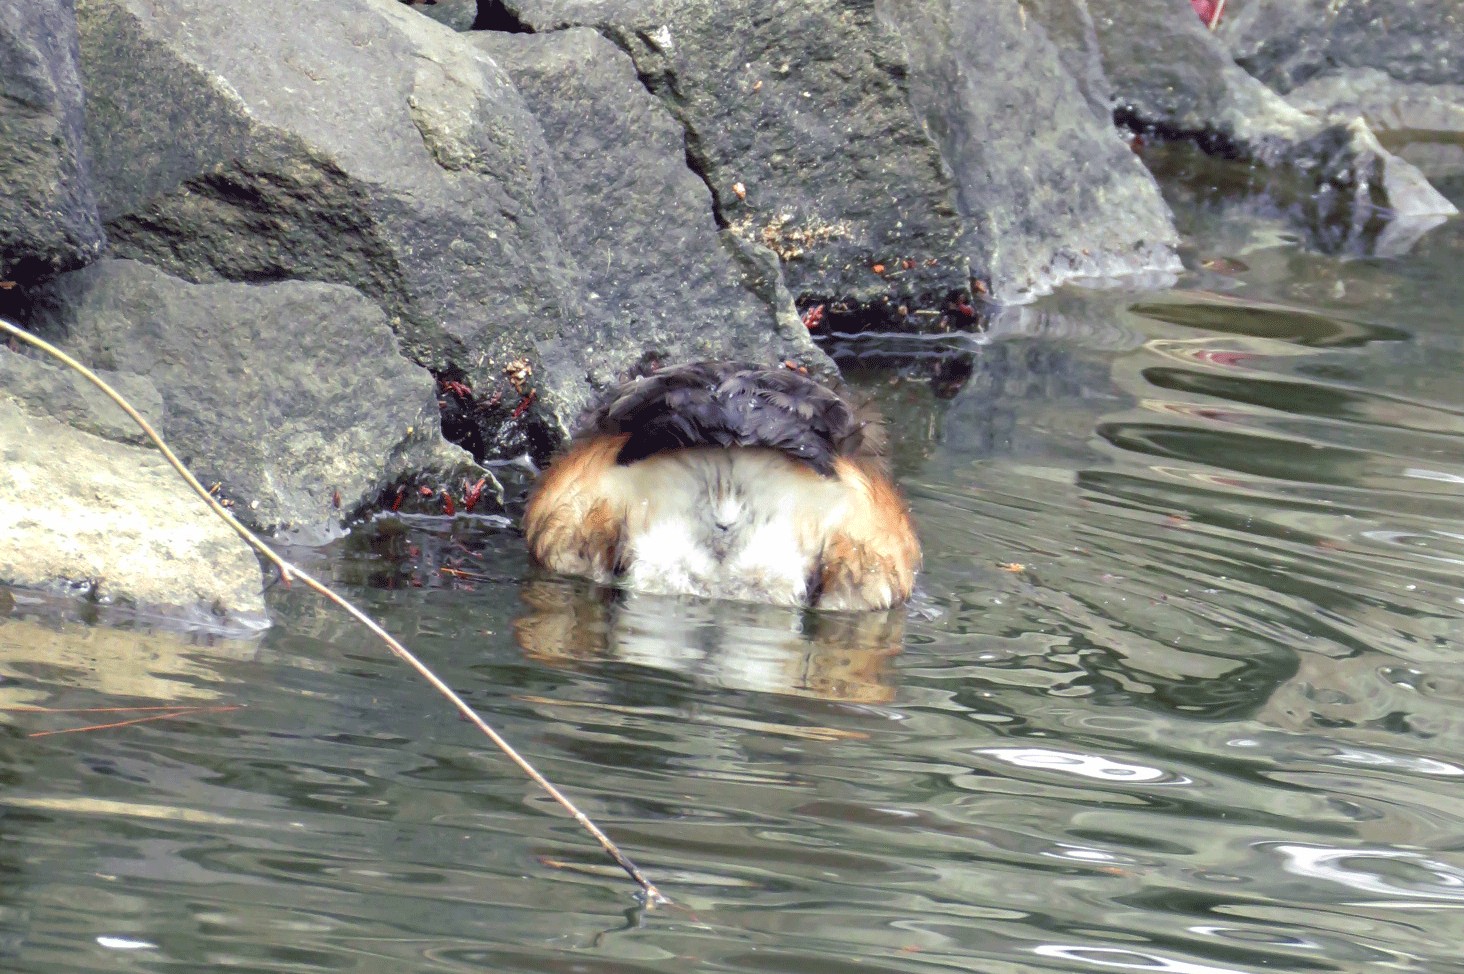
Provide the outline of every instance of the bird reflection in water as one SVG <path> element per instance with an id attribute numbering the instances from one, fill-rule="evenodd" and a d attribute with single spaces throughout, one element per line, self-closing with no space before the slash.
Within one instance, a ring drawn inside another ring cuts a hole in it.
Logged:
<path id="1" fill-rule="evenodd" d="M 781 606 L 633 593 L 556 578 L 529 579 L 520 590 L 525 610 L 514 622 L 517 641 L 528 657 L 554 666 L 596 661 L 617 661 L 674 672 L 728 688 L 867 704 L 888 703 L 896 695 L 891 660 L 900 650 L 904 638 L 905 609 L 853 613 L 804 611 Z"/>

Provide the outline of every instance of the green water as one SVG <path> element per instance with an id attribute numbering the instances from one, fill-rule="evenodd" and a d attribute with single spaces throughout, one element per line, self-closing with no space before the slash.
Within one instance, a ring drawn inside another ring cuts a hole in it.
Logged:
<path id="1" fill-rule="evenodd" d="M 272 592 L 277 627 L 250 644 L 80 625 L 17 606 L 0 623 L 0 703 L 74 709 L 174 703 L 221 709 L 86 733 L 28 736 L 138 715 L 12 712 L 0 715 L 0 970 L 18 973 L 229 970 L 277 972 L 1096 971 L 1464 971 L 1464 315 L 1464 225 L 1455 219 L 1393 259 L 1338 259 L 1291 246 L 1200 244 L 1180 289 L 1155 295 L 1069 293 L 999 319 L 980 337 L 857 340 L 833 346 L 852 377 L 877 394 L 892 422 L 896 465 L 927 547 L 919 597 L 908 613 L 849 621 L 749 607 L 612 596 L 530 572 L 517 535 L 490 520 L 388 522 L 312 558 L 427 660 L 624 846 L 680 907 L 646 912 L 629 884 L 574 825 L 364 633 L 296 592 Z"/>

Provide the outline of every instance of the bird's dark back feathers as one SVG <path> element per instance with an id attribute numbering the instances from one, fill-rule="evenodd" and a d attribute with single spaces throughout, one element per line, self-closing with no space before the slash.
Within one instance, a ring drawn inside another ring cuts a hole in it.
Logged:
<path id="1" fill-rule="evenodd" d="M 882 444 L 878 422 L 870 415 L 861 416 L 853 404 L 831 388 L 795 371 L 740 362 L 707 362 L 668 368 L 624 383 L 610 392 L 605 403 L 582 419 L 580 436 L 625 435 L 629 437 L 616 458 L 619 464 L 629 464 L 668 450 L 699 446 L 730 447 L 763 447 L 776 450 L 826 476 L 832 476 L 835 458 L 847 456 L 877 458 Z"/>

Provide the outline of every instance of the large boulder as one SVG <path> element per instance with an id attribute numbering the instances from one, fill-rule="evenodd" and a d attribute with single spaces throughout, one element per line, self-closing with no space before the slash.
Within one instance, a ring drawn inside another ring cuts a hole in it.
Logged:
<path id="1" fill-rule="evenodd" d="M 1026 300 L 1072 278 L 1102 278 L 1177 270 L 1176 233 L 1158 187 L 1105 115 L 1098 115 L 1047 32 L 1017 4 L 992 4 L 976 0 L 881 0 L 877 7 L 903 38 L 911 63 L 911 102 L 937 141 L 954 179 L 965 228 L 961 244 L 993 299 L 1003 303 Z M 1092 70 L 1082 55 L 1083 36 L 1079 32 L 1070 58 L 1079 70 Z M 1073 23 L 1075 34 L 1086 25 Z"/>
<path id="2" fill-rule="evenodd" d="M 63 410 L 91 413 L 80 425 L 115 432 L 115 407 L 110 402 L 81 404 L 68 388 L 69 378 L 58 369 L 0 348 L 0 468 L 0 582 L 66 594 L 81 594 L 99 603 L 127 606 L 147 614 L 169 616 L 178 623 L 224 629 L 256 629 L 265 622 L 262 572 L 253 551 L 189 489 L 157 451 L 86 433 L 49 415 L 52 404 L 26 391 L 49 383 L 59 390 Z"/>
<path id="3" fill-rule="evenodd" d="M 221 4 L 208 0 L 79 0 L 83 70 L 92 95 L 87 124 L 102 212 L 117 254 L 146 260 L 193 281 L 310 279 L 355 287 L 385 308 L 407 356 L 470 392 L 461 417 L 477 427 L 483 452 L 547 454 L 595 392 L 650 353 L 676 357 L 678 341 L 726 356 L 777 352 L 815 364 L 820 357 L 804 335 L 777 334 L 776 312 L 769 306 L 755 335 L 732 330 L 711 341 L 689 324 L 649 348 L 618 309 L 600 300 L 604 252 L 579 257 L 566 243 L 569 197 L 539 127 L 506 74 L 470 41 L 394 0 L 345 0 L 304 8 L 290 0 Z M 620 248 L 657 248 L 674 264 L 677 240 L 617 239 Z M 663 294 L 673 322 L 692 311 L 675 290 Z"/>
<path id="4" fill-rule="evenodd" d="M 738 234 L 779 254 L 789 289 L 803 306 L 826 302 L 831 317 L 902 326 L 915 320 L 897 309 L 940 307 L 969 287 L 1004 300 L 1023 300 L 1074 276 L 1136 272 L 1172 267 L 1172 231 L 1150 178 L 1120 154 L 1117 140 L 1096 121 L 1049 40 L 1014 7 L 997 11 L 961 0 L 897 3 L 872 0 L 502 0 L 495 24 L 546 33 L 574 26 L 592 26 L 630 54 L 646 87 L 662 99 L 685 129 L 690 160 L 713 193 L 720 221 Z M 1036 59 L 1036 79 L 1021 70 L 1027 58 Z"/>
<path id="5" fill-rule="evenodd" d="M 0 280 L 28 282 L 47 274 L 84 265 L 99 256 L 104 240 L 88 178 L 83 135 L 83 93 L 77 66 L 77 32 L 72 0 L 28 0 L 0 4 L 0 186 Z"/>
<path id="6" fill-rule="evenodd" d="M 165 403 L 159 432 L 205 485 L 216 483 L 242 521 L 289 541 L 315 545 L 339 534 L 350 515 L 376 502 L 390 485 L 424 473 L 455 486 L 472 467 L 470 456 L 441 438 L 434 380 L 427 371 L 401 358 L 384 314 L 372 301 L 344 286 L 305 282 L 192 284 L 132 260 L 108 260 L 59 277 L 37 296 L 37 327 L 89 366 L 149 377 Z"/>
<path id="7" fill-rule="evenodd" d="M 1193 139 L 1207 150 L 1274 168 L 1304 182 L 1303 192 L 1322 194 L 1317 219 L 1327 222 L 1377 220 L 1381 213 L 1395 219 L 1429 219 L 1457 212 L 1414 167 L 1385 150 L 1364 123 L 1357 119 L 1318 119 L 1299 110 L 1237 66 L 1212 33 L 1197 19 L 1186 0 L 1090 0 L 1108 76 L 1117 100 L 1117 116 L 1124 124 L 1168 136 Z"/>
<path id="8" fill-rule="evenodd" d="M 745 246 L 738 237 L 717 227 L 707 186 L 687 167 L 684 131 L 640 82 L 631 59 L 596 31 L 580 27 L 545 35 L 477 33 L 473 41 L 509 74 L 545 134 L 564 206 L 559 235 L 584 269 L 589 289 L 580 296 L 584 313 L 603 323 L 613 341 L 658 360 L 718 357 L 734 346 L 748 359 L 777 360 L 793 352 L 807 358 L 808 331 L 800 321 L 768 251 Z"/>

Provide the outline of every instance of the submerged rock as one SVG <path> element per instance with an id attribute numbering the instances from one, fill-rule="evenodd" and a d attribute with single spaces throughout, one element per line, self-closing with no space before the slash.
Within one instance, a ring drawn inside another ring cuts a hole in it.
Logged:
<path id="1" fill-rule="evenodd" d="M 1172 267 L 1173 232 L 1150 177 L 1120 154 L 1117 140 L 1095 119 L 1050 42 L 1015 7 L 996 11 L 955 0 L 888 3 L 871 0 L 791 0 L 720 2 L 701 0 L 505 0 L 499 6 L 515 29 L 546 32 L 591 25 L 630 54 L 645 85 L 662 99 L 685 129 L 689 158 L 713 193 L 720 220 L 741 237 L 777 253 L 789 288 L 801 304 L 856 309 L 847 318 L 902 328 L 909 319 L 896 309 L 937 307 L 972 286 L 1002 300 L 1023 300 L 1073 275 L 1132 273 Z M 1036 59 L 1038 81 L 1020 69 L 1027 57 Z"/>
<path id="2" fill-rule="evenodd" d="M 474 470 L 469 456 L 441 439 L 434 381 L 427 371 L 402 359 L 383 312 L 351 288 L 318 283 L 286 282 L 265 285 L 188 283 L 134 261 L 108 260 L 58 278 L 39 296 L 36 316 L 41 329 L 89 366 L 149 376 L 166 406 L 159 432 L 204 484 L 219 483 L 241 521 L 297 543 L 317 544 L 341 533 L 344 522 L 398 481 L 427 472 L 453 484 Z"/>
<path id="3" fill-rule="evenodd" d="M 1181 0 L 1090 0 L 1107 71 L 1117 99 L 1117 117 L 1126 124 L 1167 136 L 1192 139 L 1209 151 L 1271 167 L 1304 181 L 1303 193 L 1319 193 L 1316 225 L 1340 221 L 1365 222 L 1379 218 L 1429 221 L 1457 211 L 1414 167 L 1385 150 L 1361 120 L 1323 120 L 1304 113 L 1235 65 L 1228 53 Z"/>
<path id="4" fill-rule="evenodd" d="M 0 280 L 28 282 L 49 273 L 81 266 L 97 258 L 105 241 L 88 178 L 83 135 L 83 93 L 77 66 L 77 38 L 75 18 L 69 0 L 20 0 L 0 4 L 0 187 Z"/>
<path id="5" fill-rule="evenodd" d="M 1464 84 L 1416 84 L 1401 82 L 1376 69 L 1362 68 L 1318 76 L 1288 93 L 1287 101 L 1304 111 L 1320 117 L 1362 118 L 1387 147 L 1432 179 L 1464 175 Z"/>

